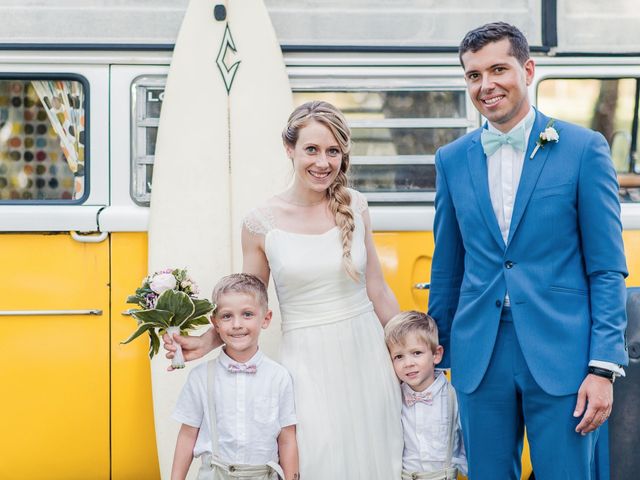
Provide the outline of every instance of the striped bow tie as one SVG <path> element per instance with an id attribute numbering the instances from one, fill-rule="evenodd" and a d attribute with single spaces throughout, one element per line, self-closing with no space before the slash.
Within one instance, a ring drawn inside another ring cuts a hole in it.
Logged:
<path id="1" fill-rule="evenodd" d="M 407 406 L 410 407 L 419 402 L 423 403 L 427 405 L 432 405 L 433 401 L 432 394 L 430 391 L 426 391 L 422 392 L 404 392 L 404 400 Z"/>
<path id="2" fill-rule="evenodd" d="M 257 370 L 257 366 L 254 364 L 247 364 L 233 363 L 228 364 L 228 371 L 231 373 L 240 373 L 255 374 Z"/>

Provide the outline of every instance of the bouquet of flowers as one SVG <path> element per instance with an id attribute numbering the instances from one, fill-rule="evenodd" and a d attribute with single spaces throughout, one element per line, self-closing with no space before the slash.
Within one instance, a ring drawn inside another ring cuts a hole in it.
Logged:
<path id="1" fill-rule="evenodd" d="M 136 290 L 134 295 L 130 295 L 127 299 L 127 303 L 137 304 L 141 309 L 131 309 L 130 313 L 138 323 L 138 327 L 132 335 L 121 343 L 127 344 L 145 332 L 149 334 L 150 339 L 149 358 L 158 353 L 160 345 L 160 336 L 166 332 L 170 335 L 177 333 L 184 334 L 189 330 L 209 323 L 208 314 L 215 309 L 216 305 L 206 299 L 200 299 L 195 296 L 199 293 L 196 285 L 188 275 L 186 269 L 167 269 L 152 274 L 144 279 L 141 287 Z M 184 368 L 184 360 L 180 346 L 177 344 L 178 349 L 172 361 L 172 367 L 177 368 Z"/>

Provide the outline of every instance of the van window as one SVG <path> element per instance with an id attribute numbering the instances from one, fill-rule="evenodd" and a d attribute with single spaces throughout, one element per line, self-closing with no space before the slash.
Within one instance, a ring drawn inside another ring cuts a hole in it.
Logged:
<path id="1" fill-rule="evenodd" d="M 148 205 L 150 198 L 154 156 L 161 108 L 164 95 L 164 88 L 167 76 L 159 75 L 138 78 L 133 82 L 132 95 L 133 119 L 131 137 L 132 152 L 131 157 L 131 195 L 133 200 L 140 205 Z"/>
<path id="2" fill-rule="evenodd" d="M 294 91 L 294 101 L 296 105 L 312 100 L 325 100 L 339 107 L 344 113 L 351 127 L 353 144 L 351 156 L 350 179 L 353 187 L 366 194 L 369 202 L 432 202 L 435 195 L 435 152 L 441 146 L 452 141 L 465 134 L 469 125 L 464 88 L 454 89 L 367 91 Z"/>
<path id="3" fill-rule="evenodd" d="M 85 90 L 81 81 L 61 79 L 14 78 L 0 78 L 0 202 L 75 203 L 82 201 L 85 195 Z"/>
<path id="4" fill-rule="evenodd" d="M 625 202 L 640 202 L 640 163 L 638 159 L 638 139 L 640 128 L 638 124 L 640 87 L 640 80 L 636 78 L 574 78 L 568 79 L 551 78 L 540 81 L 537 89 L 538 105 L 547 115 L 569 121 L 600 132 L 607 140 L 611 148 L 612 159 L 617 172 L 620 186 L 620 201 Z"/>
<path id="5" fill-rule="evenodd" d="M 435 153 L 438 148 L 456 139 L 477 126 L 477 114 L 470 108 L 464 85 L 454 87 L 429 87 L 409 89 L 334 89 L 330 91 L 312 88 L 294 88 L 293 96 L 295 106 L 310 100 L 325 100 L 340 108 L 344 112 L 352 131 L 353 146 L 351 154 L 350 175 L 351 185 L 366 195 L 370 203 L 419 203 L 432 202 L 435 197 Z M 150 76 L 137 79 L 133 86 L 132 164 L 131 191 L 133 200 L 142 205 L 149 205 L 155 145 L 166 76 Z"/>

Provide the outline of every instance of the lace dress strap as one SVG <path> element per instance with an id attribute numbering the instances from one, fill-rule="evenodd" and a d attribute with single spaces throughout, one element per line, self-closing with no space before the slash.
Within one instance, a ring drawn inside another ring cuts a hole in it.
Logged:
<path id="1" fill-rule="evenodd" d="M 349 192 L 351 195 L 351 207 L 355 213 L 362 214 L 368 207 L 367 199 L 363 194 L 356 190 L 349 188 Z"/>
<path id="2" fill-rule="evenodd" d="M 275 228 L 275 222 L 272 210 L 268 207 L 262 207 L 260 208 L 256 208 L 250 211 L 243 219 L 243 224 L 249 232 L 255 235 L 265 235 L 270 231 Z"/>

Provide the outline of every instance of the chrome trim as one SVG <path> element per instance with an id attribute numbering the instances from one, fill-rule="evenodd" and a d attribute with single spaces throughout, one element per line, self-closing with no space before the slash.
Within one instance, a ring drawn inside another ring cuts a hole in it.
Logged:
<path id="1" fill-rule="evenodd" d="M 415 284 L 413 288 L 415 289 L 422 290 L 426 290 L 430 289 L 430 283 L 428 282 L 423 282 Z"/>
<path id="2" fill-rule="evenodd" d="M 404 155 L 398 156 L 391 155 L 387 156 L 350 156 L 350 165 L 386 165 L 390 166 L 397 165 L 431 165 L 435 164 L 435 155 Z"/>
<path id="3" fill-rule="evenodd" d="M 384 129 L 395 128 L 432 129 L 465 128 L 474 127 L 474 123 L 465 118 L 386 118 L 384 119 L 370 119 L 362 120 L 356 119 L 348 121 L 350 128 Z"/>
<path id="4" fill-rule="evenodd" d="M 399 190 L 395 192 L 370 192 L 364 191 L 362 192 L 369 202 L 388 202 L 407 203 L 411 202 L 418 203 L 426 203 L 435 201 L 435 191 L 421 191 L 415 192 Z"/>
<path id="5" fill-rule="evenodd" d="M 108 236 L 109 232 L 92 232 L 89 234 L 84 233 L 80 233 L 76 231 L 70 231 L 71 238 L 76 241 L 82 243 L 100 243 L 105 240 Z"/>
<path id="6" fill-rule="evenodd" d="M 12 310 L 0 310 L 0 316 L 63 316 L 76 315 L 80 316 L 87 315 L 101 316 L 103 314 L 103 310 L 99 309 L 90 309 L 86 310 Z"/>

